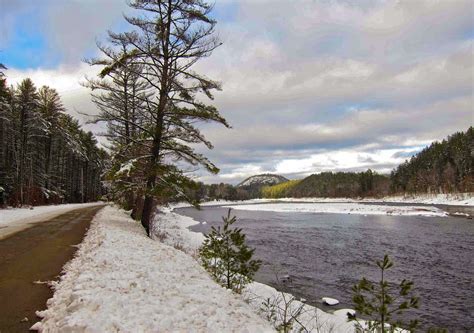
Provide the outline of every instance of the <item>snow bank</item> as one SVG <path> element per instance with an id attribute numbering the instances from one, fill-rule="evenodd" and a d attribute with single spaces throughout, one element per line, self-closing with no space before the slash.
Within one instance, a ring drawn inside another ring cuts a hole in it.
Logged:
<path id="1" fill-rule="evenodd" d="M 202 233 L 192 232 L 188 229 L 191 225 L 199 224 L 199 222 L 190 217 L 184 216 L 173 212 L 173 208 L 181 207 L 181 205 L 176 205 L 166 208 L 161 208 L 155 217 L 153 225 L 153 231 L 154 239 L 158 239 L 164 243 L 171 246 L 180 248 L 190 255 L 195 256 L 198 248 L 201 246 L 204 240 L 204 236 Z"/>
<path id="2" fill-rule="evenodd" d="M 451 194 L 422 194 L 414 196 L 407 195 L 403 196 L 389 196 L 381 198 L 365 198 L 361 199 L 347 198 L 326 198 L 322 197 L 306 198 L 279 198 L 275 199 L 263 198 L 238 201 L 220 200 L 207 201 L 200 204 L 202 206 L 245 205 L 252 204 L 275 203 L 375 203 L 379 202 L 388 203 L 417 204 L 440 205 L 449 205 L 474 206 L 474 193 L 455 193 Z M 172 205 L 173 208 L 189 207 L 191 206 L 187 203 L 180 203 Z"/>
<path id="3" fill-rule="evenodd" d="M 319 202 L 346 202 L 355 203 L 378 202 L 397 203 L 414 204 L 459 205 L 463 205 L 474 206 L 474 193 L 453 193 L 451 194 L 422 194 L 416 195 L 394 196 L 389 196 L 381 198 L 365 198 L 361 199 L 347 198 L 290 198 L 268 199 L 260 199 L 268 202 L 312 202 L 310 203 Z"/>
<path id="4" fill-rule="evenodd" d="M 269 313 L 262 307 L 264 301 L 268 301 L 276 306 L 274 310 L 276 309 L 276 322 L 281 324 L 281 318 L 286 310 L 287 314 L 293 314 L 300 312 L 297 318 L 298 322 L 295 322 L 291 332 L 309 332 L 328 333 L 332 332 L 345 333 L 351 333 L 355 332 L 355 325 L 347 320 L 347 312 L 355 312 L 351 309 L 342 309 L 329 313 L 325 312 L 318 308 L 307 304 L 287 293 L 280 292 L 270 286 L 256 282 L 253 282 L 247 287 L 244 295 L 249 301 L 251 306 L 264 317 Z"/>
<path id="5" fill-rule="evenodd" d="M 93 202 L 95 203 L 75 204 L 49 205 L 43 206 L 37 206 L 29 208 L 14 208 L 0 209 L 0 239 L 31 226 L 32 224 L 44 221 L 55 217 L 72 210 L 92 206 L 103 204 L 102 202 Z"/>
<path id="6" fill-rule="evenodd" d="M 96 215 L 87 234 L 74 259 L 65 266 L 65 273 L 54 287 L 54 297 L 47 301 L 48 309 L 37 313 L 44 319 L 32 327 L 42 332 L 223 332 L 268 332 L 272 330 L 268 323 L 257 316 L 248 305 L 229 291 L 218 286 L 195 260 L 181 251 L 146 237 L 141 226 L 116 208 L 106 207 Z"/>
<path id="7" fill-rule="evenodd" d="M 189 230 L 188 227 L 199 222 L 189 217 L 177 214 L 171 211 L 175 208 L 184 206 L 181 204 L 165 208 L 161 208 L 161 212 L 156 217 L 154 229 L 158 236 L 165 232 L 166 236 L 163 241 L 168 244 L 172 245 L 179 243 L 188 254 L 194 255 L 204 239 L 204 235 Z M 347 322 L 347 312 L 352 310 L 348 309 L 336 310 L 333 314 L 324 312 L 316 307 L 303 303 L 298 300 L 294 300 L 291 306 L 294 309 L 302 306 L 303 310 L 299 319 L 306 329 L 312 332 L 318 332 L 323 333 L 328 332 L 354 332 L 354 325 Z M 246 289 L 243 294 L 244 297 L 253 309 L 255 313 L 258 313 L 262 318 L 266 318 L 268 314 L 263 308 L 263 303 L 268 299 L 282 310 L 284 307 L 284 302 L 281 295 L 284 295 L 287 300 L 294 297 L 286 293 L 282 293 L 270 286 L 256 282 L 252 282 Z M 301 326 L 297 324 L 293 327 L 292 332 L 300 332 Z"/>
<path id="8" fill-rule="evenodd" d="M 461 205 L 474 206 L 474 193 L 454 193 L 452 194 L 427 194 L 412 196 L 397 196 L 385 197 L 380 201 L 387 202 L 415 203 L 429 204 L 450 205 Z"/>
<path id="9" fill-rule="evenodd" d="M 323 203 L 311 202 L 305 203 L 282 203 L 245 204 L 231 205 L 227 205 L 223 206 L 239 210 L 258 211 L 291 212 L 331 213 L 348 214 L 377 215 L 394 215 L 417 216 L 447 216 L 448 214 L 439 208 L 428 206 L 398 206 L 378 205 L 355 203 L 333 203 L 329 202 Z"/>

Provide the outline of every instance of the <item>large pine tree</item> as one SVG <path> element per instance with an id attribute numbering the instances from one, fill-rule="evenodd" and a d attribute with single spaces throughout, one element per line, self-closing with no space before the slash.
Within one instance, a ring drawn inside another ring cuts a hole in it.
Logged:
<path id="1" fill-rule="evenodd" d="M 111 46 L 106 46 L 98 43 L 98 47 L 102 54 L 102 58 L 94 58 L 86 61 L 93 66 L 113 66 L 113 69 L 109 69 L 99 78 L 88 78 L 85 86 L 92 90 L 92 100 L 99 110 L 99 114 L 90 122 L 94 123 L 105 122 L 107 126 L 106 136 L 111 146 L 112 156 L 112 162 L 108 178 L 114 182 L 112 197 L 123 205 L 125 209 L 132 209 L 137 200 L 139 193 L 143 193 L 143 176 L 139 173 L 132 173 L 128 168 L 125 173 L 121 166 L 131 165 L 135 163 L 139 163 L 138 159 L 144 150 L 142 144 L 146 121 L 144 112 L 141 111 L 147 108 L 147 100 L 151 95 L 149 91 L 150 85 L 137 74 L 143 70 L 143 66 L 131 63 L 133 58 L 129 58 L 130 46 L 128 42 L 120 38 L 110 31 L 108 40 Z"/>
<path id="2" fill-rule="evenodd" d="M 215 107 L 202 102 L 202 97 L 213 98 L 212 91 L 221 88 L 219 84 L 194 71 L 193 66 L 202 58 L 209 56 L 220 43 L 214 35 L 215 21 L 209 17 L 212 6 L 200 0 L 135 0 L 130 2 L 130 6 L 141 13 L 137 16 L 125 18 L 136 29 L 131 32 L 112 35 L 115 40 L 119 40 L 129 48 L 121 58 L 107 64 L 101 72 L 103 78 L 124 66 L 131 70 L 150 86 L 150 94 L 146 99 L 146 108 L 139 109 L 146 121 L 141 128 L 141 140 L 137 149 L 146 159 L 144 163 L 136 163 L 135 169 L 139 168 L 144 178 L 144 199 L 141 220 L 145 229 L 149 234 L 152 211 L 157 199 L 164 201 L 169 196 L 185 196 L 184 188 L 190 181 L 179 167 L 181 160 L 195 166 L 201 165 L 211 172 L 218 172 L 218 168 L 204 156 L 196 152 L 191 146 L 199 142 L 212 149 L 212 144 L 206 139 L 194 124 L 199 121 L 213 121 L 228 126 Z"/>

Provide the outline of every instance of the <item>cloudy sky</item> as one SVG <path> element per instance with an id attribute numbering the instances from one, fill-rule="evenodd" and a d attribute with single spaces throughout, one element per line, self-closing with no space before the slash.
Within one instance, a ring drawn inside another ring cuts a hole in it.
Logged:
<path id="1" fill-rule="evenodd" d="M 218 176 L 201 175 L 201 179 L 208 182 L 238 182 L 250 175 L 267 172 L 298 178 L 312 173 L 330 170 L 363 170 L 370 168 L 385 173 L 433 141 L 474 125 L 474 78 L 473 74 L 474 2 L 457 0 L 355 1 L 307 0 L 216 0 L 213 16 L 218 20 L 217 30 L 223 44 L 211 57 L 198 64 L 196 69 L 223 83 L 223 91 L 216 94 L 215 103 L 233 126 L 231 130 L 212 125 L 203 126 L 203 130 L 215 145 L 214 150 L 206 153 L 222 170 Z M 38 86 L 46 84 L 60 91 L 69 112 L 85 120 L 78 112 L 95 113 L 88 91 L 79 85 L 85 75 L 95 76 L 98 68 L 90 68 L 81 61 L 85 58 L 96 55 L 95 41 L 103 39 L 107 29 L 126 29 L 122 14 L 130 11 L 123 0 L 0 0 L 0 62 L 6 64 L 9 83 L 13 84 L 26 77 L 31 77 Z"/>

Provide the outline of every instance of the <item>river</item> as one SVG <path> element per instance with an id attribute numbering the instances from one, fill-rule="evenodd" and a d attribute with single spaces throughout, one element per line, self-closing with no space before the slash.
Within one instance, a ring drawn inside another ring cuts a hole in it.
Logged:
<path id="1" fill-rule="evenodd" d="M 375 260 L 381 260 L 387 253 L 396 265 L 387 272 L 389 282 L 398 283 L 404 278 L 415 282 L 415 291 L 420 297 L 421 305 L 419 310 L 410 311 L 411 315 L 404 315 L 404 319 L 419 318 L 423 330 L 433 326 L 446 328 L 452 331 L 474 331 L 474 290 L 473 286 L 474 268 L 474 221 L 466 218 L 455 217 L 400 216 L 333 214 L 290 212 L 250 211 L 234 209 L 233 213 L 239 218 L 236 226 L 241 227 L 247 235 L 249 245 L 256 248 L 255 256 L 264 262 L 255 280 L 289 292 L 325 310 L 353 307 L 351 300 L 351 287 L 363 277 L 378 282 L 380 273 L 375 264 Z M 191 227 L 192 231 L 207 233 L 211 226 L 222 224 L 221 217 L 227 213 L 227 207 L 204 207 L 199 211 L 193 208 L 180 208 L 176 212 L 193 218 L 201 223 Z M 330 308 L 321 304 L 321 298 L 326 296 L 338 299 L 341 304 Z M 290 275 L 290 282 L 282 284 L 276 281 L 276 273 L 280 276 Z"/>

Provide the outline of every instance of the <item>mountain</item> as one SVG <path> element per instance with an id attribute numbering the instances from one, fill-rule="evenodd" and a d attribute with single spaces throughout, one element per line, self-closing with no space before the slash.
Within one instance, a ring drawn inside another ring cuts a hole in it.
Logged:
<path id="1" fill-rule="evenodd" d="M 270 186 L 282 183 L 288 181 L 288 179 L 284 177 L 279 175 L 269 174 L 260 174 L 262 175 L 258 175 L 252 176 L 246 179 L 236 186 L 239 187 L 257 187 Z"/>
<path id="2" fill-rule="evenodd" d="M 237 185 L 237 189 L 245 190 L 250 198 L 254 198 L 261 197 L 261 191 L 263 187 L 267 186 L 271 186 L 276 185 L 288 181 L 288 179 L 284 177 L 279 175 L 269 174 L 263 174 L 259 175 L 252 176 L 246 179 Z"/>

